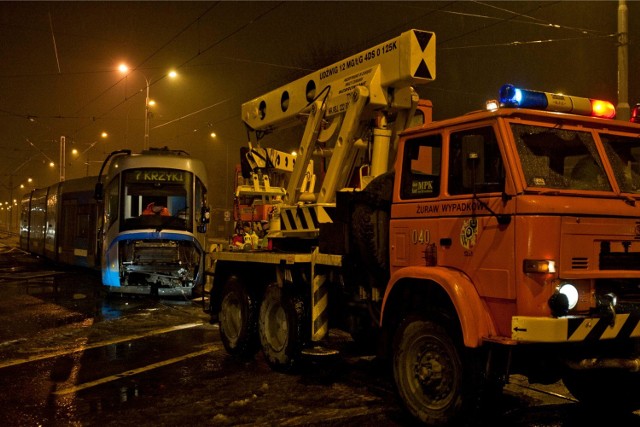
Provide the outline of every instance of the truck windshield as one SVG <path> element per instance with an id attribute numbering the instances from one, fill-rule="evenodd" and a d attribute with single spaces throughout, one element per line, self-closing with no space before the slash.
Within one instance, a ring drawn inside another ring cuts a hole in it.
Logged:
<path id="1" fill-rule="evenodd" d="M 607 157 L 613 168 L 615 178 L 622 192 L 629 193 L 640 193 L 640 137 L 636 136 L 632 137 L 605 133 L 601 133 L 600 138 L 604 146 Z"/>
<path id="2" fill-rule="evenodd" d="M 611 185 L 607 178 L 602 162 L 597 150 L 593 135 L 590 131 L 571 130 L 515 123 L 511 123 L 511 127 L 522 166 L 527 186 L 534 187 L 564 190 L 612 191 Z"/>

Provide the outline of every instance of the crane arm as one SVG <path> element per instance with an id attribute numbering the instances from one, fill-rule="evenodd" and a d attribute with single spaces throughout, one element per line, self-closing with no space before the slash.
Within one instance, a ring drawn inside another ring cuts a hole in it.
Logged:
<path id="1" fill-rule="evenodd" d="M 272 130 L 296 119 L 297 114 L 319 98 L 326 95 L 328 116 L 344 113 L 349 105 L 342 96 L 351 92 L 358 86 L 367 86 L 370 92 L 369 103 L 374 106 L 396 108 L 412 108 L 409 87 L 424 84 L 435 79 L 435 33 L 413 29 L 403 33 L 399 36 L 342 60 L 247 102 L 242 105 L 242 119 L 248 127 L 254 130 Z"/>

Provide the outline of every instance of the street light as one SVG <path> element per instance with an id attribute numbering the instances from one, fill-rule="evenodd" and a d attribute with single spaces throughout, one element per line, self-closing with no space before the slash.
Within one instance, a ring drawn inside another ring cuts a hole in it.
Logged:
<path id="1" fill-rule="evenodd" d="M 150 99 L 150 87 L 151 83 L 149 78 L 143 73 L 138 69 L 130 70 L 128 66 L 123 63 L 118 66 L 119 71 L 127 76 L 131 71 L 136 71 L 140 72 L 145 80 L 146 86 L 145 109 L 145 128 L 143 149 L 146 150 L 149 148 L 149 125 L 150 113 L 149 109 L 150 105 L 154 105 L 156 103 Z M 177 77 L 177 71 L 172 70 L 165 74 L 163 77 L 167 76 L 172 79 Z M 159 81 L 159 79 L 155 81 Z"/>
<path id="2" fill-rule="evenodd" d="M 86 153 L 86 159 L 85 163 L 86 167 L 86 176 L 89 176 L 89 167 L 90 163 L 89 156 L 89 151 L 97 144 L 99 140 L 95 140 L 94 142 L 90 144 L 88 148 L 83 151 L 83 152 L 79 154 L 81 155 Z M 107 136 L 108 138 L 108 134 L 106 131 L 102 131 L 100 136 L 102 140 L 106 140 Z M 98 162 L 102 163 L 102 160 Z M 103 155 L 104 153 L 104 148 L 103 150 Z"/>

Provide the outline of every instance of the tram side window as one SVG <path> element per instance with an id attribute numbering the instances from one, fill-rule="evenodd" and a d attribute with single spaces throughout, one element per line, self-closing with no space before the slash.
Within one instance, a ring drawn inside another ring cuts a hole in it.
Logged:
<path id="1" fill-rule="evenodd" d="M 492 126 L 452 133 L 450 137 L 449 152 L 448 191 L 450 195 L 497 192 L 503 191 L 505 180 L 505 169 L 495 135 Z"/>
<path id="2" fill-rule="evenodd" d="M 90 234 L 89 233 L 90 223 L 91 205 L 83 204 L 78 206 L 78 214 L 77 222 L 76 237 L 81 238 L 88 238 Z"/>
<path id="3" fill-rule="evenodd" d="M 406 141 L 403 163 L 403 168 L 401 190 L 401 199 L 407 199 L 432 198 L 438 196 L 440 192 L 441 158 L 441 134 L 424 137 Z"/>
<path id="4" fill-rule="evenodd" d="M 106 190 L 105 222 L 110 226 L 117 221 L 118 217 L 119 199 L 119 181 L 116 176 L 109 184 Z"/>
<path id="5" fill-rule="evenodd" d="M 200 214 L 203 208 L 207 207 L 207 199 L 206 188 L 202 182 L 199 178 L 196 179 L 195 194 L 195 202 L 194 204 L 198 212 L 195 212 L 197 224 L 201 224 L 202 219 Z"/>

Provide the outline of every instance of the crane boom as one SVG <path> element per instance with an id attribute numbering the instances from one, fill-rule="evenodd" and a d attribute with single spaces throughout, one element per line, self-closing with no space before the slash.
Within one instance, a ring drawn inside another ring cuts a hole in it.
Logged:
<path id="1" fill-rule="evenodd" d="M 291 120 L 318 97 L 327 92 L 327 115 L 343 113 L 348 105 L 347 95 L 357 86 L 364 85 L 369 87 L 370 95 L 369 103 L 375 106 L 397 106 L 409 108 L 405 89 L 411 86 L 424 84 L 435 79 L 435 33 L 413 29 L 403 33 L 399 36 L 344 59 L 247 102 L 242 105 L 242 120 L 253 130 L 265 130 L 275 128 Z"/>
<path id="2" fill-rule="evenodd" d="M 235 195 L 245 201 L 242 206 L 270 205 L 271 218 L 276 222 L 281 218 L 280 224 L 271 228 L 270 236 L 281 235 L 316 236 L 319 223 L 332 222 L 327 213 L 335 204 L 336 192 L 350 189 L 361 190 L 377 176 L 387 171 L 393 163 L 398 134 L 409 126 L 420 101 L 413 86 L 425 84 L 435 79 L 435 33 L 412 29 L 393 38 L 264 94 L 242 105 L 242 119 L 259 144 L 251 145 L 245 159 L 251 170 L 251 175 L 242 176 L 250 183 L 239 185 Z M 260 146 L 259 140 L 262 134 L 284 129 L 302 122 L 305 128 L 296 150 L 296 159 L 284 152 Z M 322 157 L 317 168 L 321 179 L 316 180 L 313 156 Z M 299 219 L 305 216 L 309 219 L 300 223 Z M 387 128 L 392 119 L 393 127 Z"/>

